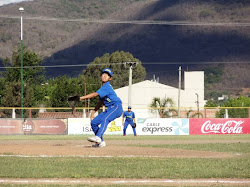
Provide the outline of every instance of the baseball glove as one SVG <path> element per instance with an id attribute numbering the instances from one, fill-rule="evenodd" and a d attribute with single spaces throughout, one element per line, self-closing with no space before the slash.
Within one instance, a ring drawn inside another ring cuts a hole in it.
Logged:
<path id="1" fill-rule="evenodd" d="M 132 127 L 135 128 L 136 128 L 136 123 L 133 123 Z"/>
<path id="2" fill-rule="evenodd" d="M 73 113 L 75 108 L 78 104 L 80 101 L 80 96 L 76 95 L 74 96 L 69 96 L 67 100 L 69 105 L 72 109 L 72 115 Z"/>

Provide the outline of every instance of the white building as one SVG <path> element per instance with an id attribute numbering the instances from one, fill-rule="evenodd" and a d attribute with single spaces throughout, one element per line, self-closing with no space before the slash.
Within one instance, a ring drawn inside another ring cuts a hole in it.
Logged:
<path id="1" fill-rule="evenodd" d="M 153 117 L 157 117 L 156 114 L 152 114 L 149 109 L 151 103 L 154 97 L 158 97 L 162 99 L 170 97 L 175 103 L 175 107 L 178 107 L 178 93 L 179 89 L 174 87 L 151 81 L 147 80 L 142 82 L 131 85 L 132 92 L 131 100 L 132 109 L 135 113 L 137 117 L 144 118 Z M 205 102 L 204 99 L 204 71 L 193 71 L 191 72 L 184 72 L 184 89 L 180 89 L 180 105 L 181 109 L 186 108 L 187 111 L 189 107 L 197 108 L 197 100 L 200 107 L 204 107 Z M 128 86 L 127 86 L 115 90 L 115 91 L 122 101 L 124 110 L 126 110 L 128 106 Z"/>

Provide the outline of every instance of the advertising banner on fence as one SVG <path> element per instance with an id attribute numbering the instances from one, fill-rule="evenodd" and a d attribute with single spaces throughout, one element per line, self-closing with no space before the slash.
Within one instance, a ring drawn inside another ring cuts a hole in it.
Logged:
<path id="1" fill-rule="evenodd" d="M 1 135 L 16 134 L 23 134 L 22 128 L 21 127 L 21 122 L 23 121 L 17 120 L 1 119 L 0 120 L 0 133 Z"/>
<path id="2" fill-rule="evenodd" d="M 137 123 L 137 128 L 136 128 L 138 136 L 139 135 L 189 135 L 189 120 L 187 119 L 177 119 L 157 118 L 148 118 L 150 119 L 142 118 L 138 118 Z"/>
<path id="3" fill-rule="evenodd" d="M 228 119 L 222 118 L 204 118 L 200 119 L 190 119 L 189 123 L 190 125 L 190 135 L 210 134 L 250 134 L 250 119 L 248 118 L 226 118 Z"/>
<path id="4" fill-rule="evenodd" d="M 0 119 L 0 134 L 4 135 L 8 135 L 29 134 L 67 134 L 67 119 Z"/>
<path id="5" fill-rule="evenodd" d="M 73 134 L 78 135 L 76 134 L 92 135 L 90 136 L 94 135 L 93 131 L 90 124 L 90 119 L 88 118 L 69 118 L 68 121 L 68 134 L 74 135 Z M 122 118 L 119 118 L 115 120 L 108 124 L 107 131 L 106 129 L 105 134 L 114 135 L 122 135 L 123 133 Z M 128 127 L 127 130 L 127 134 L 133 134 L 132 128 Z"/>

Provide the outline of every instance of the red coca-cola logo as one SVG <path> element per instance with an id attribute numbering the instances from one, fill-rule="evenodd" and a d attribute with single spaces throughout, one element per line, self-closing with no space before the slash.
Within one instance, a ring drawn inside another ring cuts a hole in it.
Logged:
<path id="1" fill-rule="evenodd" d="M 225 121 L 227 122 L 223 123 L 211 123 L 211 121 L 209 120 L 202 125 L 201 130 L 202 133 L 216 133 L 229 134 L 233 133 L 234 134 L 239 134 L 243 133 L 241 124 L 242 124 L 245 122 L 241 120 L 238 121 L 234 120 Z"/>

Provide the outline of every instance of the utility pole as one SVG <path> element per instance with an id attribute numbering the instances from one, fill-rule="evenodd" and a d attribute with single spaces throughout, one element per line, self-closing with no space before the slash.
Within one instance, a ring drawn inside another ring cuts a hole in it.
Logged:
<path id="1" fill-rule="evenodd" d="M 137 66 L 138 62 L 124 62 L 125 66 L 128 65 L 129 67 L 129 82 L 128 97 L 128 106 L 131 106 L 132 100 L 131 102 L 132 87 L 132 71 L 133 67 Z"/>
<path id="2" fill-rule="evenodd" d="M 86 77 L 84 77 L 84 94 L 86 95 L 87 94 L 86 85 Z M 86 108 L 87 103 L 85 102 L 87 102 L 85 98 L 84 103 L 85 110 Z"/>
<path id="3" fill-rule="evenodd" d="M 196 93 L 197 97 L 197 102 L 196 100 L 197 105 L 198 117 L 199 119 L 199 97 L 198 93 Z"/>
<path id="4" fill-rule="evenodd" d="M 87 106 L 87 101 L 85 98 L 84 103 L 84 111 L 85 117 L 88 117 L 86 106 Z M 86 84 L 86 76 L 84 76 L 84 95 L 88 94 L 87 93 Z"/>
<path id="5" fill-rule="evenodd" d="M 180 118 L 180 97 L 181 83 L 181 66 L 179 66 L 179 83 L 178 96 L 178 118 Z"/>
<path id="6" fill-rule="evenodd" d="M 21 7 L 19 9 L 21 16 L 21 118 L 23 118 L 23 15 L 24 9 L 25 8 Z"/>

